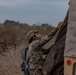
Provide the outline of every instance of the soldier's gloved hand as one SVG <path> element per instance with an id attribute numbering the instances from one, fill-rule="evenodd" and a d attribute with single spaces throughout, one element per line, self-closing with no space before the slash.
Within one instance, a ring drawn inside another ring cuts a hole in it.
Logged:
<path id="1" fill-rule="evenodd" d="M 63 22 L 59 22 L 57 28 L 61 28 L 61 27 L 63 24 Z"/>

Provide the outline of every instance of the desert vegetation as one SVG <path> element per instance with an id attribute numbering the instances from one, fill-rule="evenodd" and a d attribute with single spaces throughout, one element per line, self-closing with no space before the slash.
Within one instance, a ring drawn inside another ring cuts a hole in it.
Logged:
<path id="1" fill-rule="evenodd" d="M 0 23 L 0 54 L 4 53 L 4 52 L 8 51 L 8 48 L 12 47 L 10 48 L 15 48 L 20 45 L 22 44 L 26 44 L 27 40 L 26 35 L 28 32 L 29 31 L 35 29 L 39 30 L 39 34 L 40 33 L 43 35 L 45 35 L 51 31 L 54 27 L 51 25 L 45 23 L 40 25 L 34 24 L 32 26 L 25 23 L 20 23 L 15 21 L 7 20 L 3 23 Z"/>
<path id="2" fill-rule="evenodd" d="M 23 75 L 23 72 L 21 71 L 21 67 L 20 67 L 22 62 L 21 53 L 20 54 L 21 50 L 21 49 L 25 48 L 27 44 L 27 40 L 26 36 L 28 32 L 29 31 L 35 29 L 39 30 L 39 34 L 40 32 L 43 36 L 50 32 L 54 27 L 50 26 L 52 25 L 46 24 L 45 23 L 40 25 L 34 24 L 32 26 L 25 23 L 26 24 L 18 22 L 9 20 L 7 20 L 3 23 L 0 23 L 0 75 Z"/>

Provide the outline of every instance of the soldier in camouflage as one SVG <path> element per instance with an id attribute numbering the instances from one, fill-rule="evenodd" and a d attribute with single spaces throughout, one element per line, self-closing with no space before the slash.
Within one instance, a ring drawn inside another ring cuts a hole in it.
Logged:
<path id="1" fill-rule="evenodd" d="M 58 26 L 49 33 L 49 34 L 42 38 L 41 37 L 37 30 L 33 31 L 35 30 L 30 30 L 32 31 L 28 32 L 27 36 L 28 36 L 29 43 L 29 47 L 27 52 L 26 59 L 28 63 L 29 69 L 29 74 L 32 75 L 43 75 L 42 68 L 44 70 L 42 67 L 42 65 L 43 61 L 42 56 L 44 53 L 48 53 L 49 51 L 49 49 L 45 50 L 46 49 L 42 49 L 42 45 L 43 46 L 53 38 L 56 33 L 62 25 L 62 22 L 59 22 Z M 45 71 L 45 73 L 46 73 L 46 72 Z"/>

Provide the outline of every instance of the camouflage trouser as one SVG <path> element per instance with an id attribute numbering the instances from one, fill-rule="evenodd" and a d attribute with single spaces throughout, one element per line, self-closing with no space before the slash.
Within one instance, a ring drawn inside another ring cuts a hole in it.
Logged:
<path id="1" fill-rule="evenodd" d="M 42 65 L 42 62 L 38 62 L 40 63 L 34 65 L 34 67 L 31 67 L 32 64 L 29 64 L 29 69 L 28 67 L 29 75 L 48 75 L 45 71 Z"/>
<path id="2" fill-rule="evenodd" d="M 38 68 L 34 69 L 29 69 L 29 74 L 32 75 L 51 75 L 47 73 L 41 68 L 36 69 Z"/>
<path id="3" fill-rule="evenodd" d="M 29 69 L 29 74 L 32 75 L 44 75 L 41 69 Z"/>

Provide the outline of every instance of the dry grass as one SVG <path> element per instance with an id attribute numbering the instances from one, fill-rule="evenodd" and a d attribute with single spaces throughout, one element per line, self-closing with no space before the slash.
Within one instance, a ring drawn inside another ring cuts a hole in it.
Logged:
<path id="1" fill-rule="evenodd" d="M 1 54 L 6 51 L 7 51 L 10 46 L 13 48 L 16 48 L 18 45 L 25 44 L 27 40 L 26 37 L 27 32 L 31 30 L 36 29 L 43 35 L 45 35 L 50 32 L 53 28 L 53 27 L 47 24 L 43 24 L 40 26 L 36 25 L 32 26 L 30 26 L 26 24 L 22 24 L 18 22 L 6 20 L 3 24 L 4 25 L 0 26 L 0 54 Z"/>
<path id="2" fill-rule="evenodd" d="M 6 21 L 1 25 L 0 26 L 0 75 L 23 75 L 22 71 L 21 70 L 20 66 L 22 62 L 21 56 L 20 53 L 21 49 L 25 48 L 27 39 L 26 40 L 26 35 L 29 30 L 31 30 L 35 29 L 39 30 L 39 32 L 43 35 L 45 35 L 50 32 L 53 28 L 52 26 L 47 25 L 37 26 L 39 25 L 30 26 L 26 24 L 22 24 L 17 22 L 11 21 Z"/>

